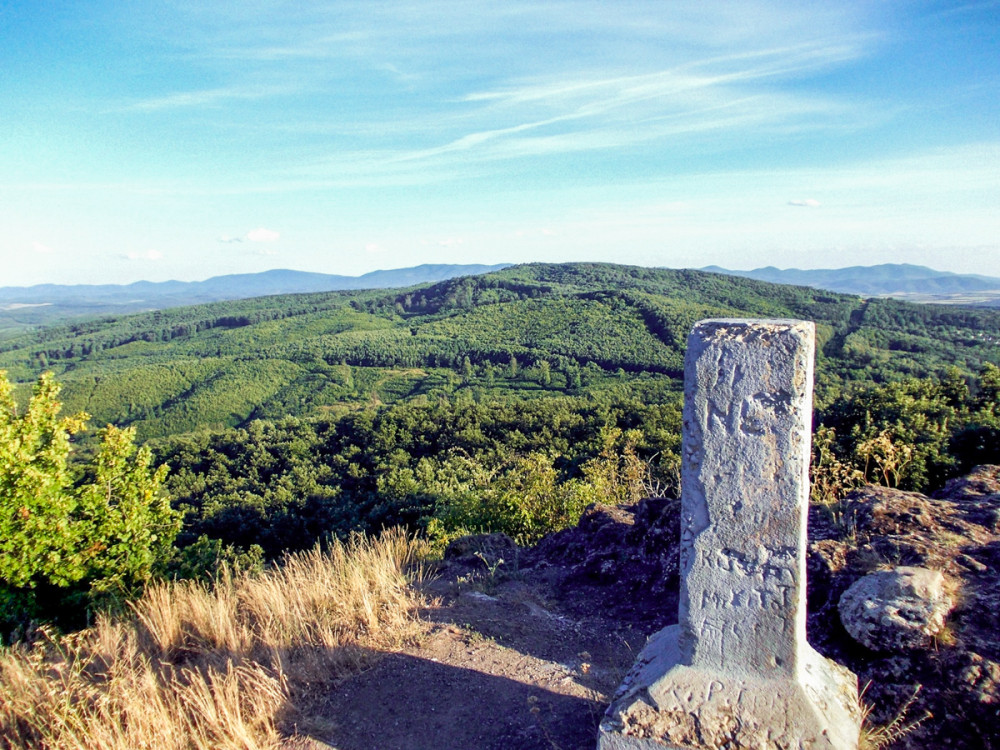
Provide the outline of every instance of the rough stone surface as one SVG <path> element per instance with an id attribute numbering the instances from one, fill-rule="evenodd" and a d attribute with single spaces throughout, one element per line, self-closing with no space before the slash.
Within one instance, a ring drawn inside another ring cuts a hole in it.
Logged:
<path id="1" fill-rule="evenodd" d="M 856 680 L 847 670 L 815 652 L 806 642 L 805 563 L 814 332 L 811 322 L 712 320 L 698 323 L 689 338 L 685 377 L 680 555 L 680 599 L 677 624 L 652 637 L 607 712 L 598 737 L 601 750 L 660 748 L 857 748 L 860 722 Z"/>
<path id="2" fill-rule="evenodd" d="M 679 575 L 678 534 L 680 514 L 680 502 L 678 497 L 645 498 L 634 505 L 616 507 L 595 503 L 586 509 L 576 526 L 550 535 L 522 556 L 523 565 L 557 571 L 559 594 L 572 601 L 581 590 L 586 590 L 588 601 L 599 601 L 601 612 L 650 633 L 677 621 Z"/>
<path id="3" fill-rule="evenodd" d="M 842 502 L 842 513 L 833 517 L 825 507 L 811 509 L 809 564 L 810 601 L 807 627 L 810 642 L 825 654 L 852 669 L 866 688 L 865 701 L 872 709 L 867 721 L 874 726 L 890 723 L 921 686 L 905 715 L 905 723 L 924 719 L 916 729 L 890 744 L 889 750 L 926 750 L 931 747 L 970 750 L 1000 750 L 1000 605 L 1000 537 L 993 526 L 992 515 L 1000 509 L 1000 466 L 979 466 L 968 475 L 952 481 L 932 496 L 869 485 L 851 492 Z M 876 652 L 859 644 L 843 627 L 837 608 L 842 594 L 858 579 L 874 571 L 902 565 L 939 569 L 956 592 L 956 606 L 948 618 L 946 631 L 922 648 Z"/>
<path id="4" fill-rule="evenodd" d="M 944 590 L 944 578 L 940 571 L 917 567 L 899 567 L 893 570 L 873 572 L 855 581 L 841 596 L 838 607 L 842 623 L 849 634 L 862 645 L 877 651 L 886 651 L 924 647 L 943 629 L 946 617 L 954 605 L 954 599 Z"/>

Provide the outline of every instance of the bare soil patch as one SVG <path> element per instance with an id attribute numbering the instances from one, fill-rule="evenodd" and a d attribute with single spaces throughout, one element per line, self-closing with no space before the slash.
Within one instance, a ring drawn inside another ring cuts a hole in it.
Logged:
<path id="1" fill-rule="evenodd" d="M 552 597 L 548 573 L 494 574 L 459 563 L 446 565 L 424 591 L 434 602 L 424 610 L 425 635 L 419 646 L 384 655 L 370 669 L 343 682 L 318 707 L 329 722 L 312 735 L 339 750 L 443 750 L 447 748 L 540 750 L 593 748 L 599 717 L 648 634 L 596 614 L 582 615 Z"/>

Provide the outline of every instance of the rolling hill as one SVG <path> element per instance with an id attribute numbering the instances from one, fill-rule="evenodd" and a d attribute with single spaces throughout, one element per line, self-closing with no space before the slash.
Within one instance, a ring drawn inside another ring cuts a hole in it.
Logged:
<path id="1" fill-rule="evenodd" d="M 479 274 L 501 269 L 507 266 L 426 264 L 417 267 L 375 271 L 356 277 L 279 269 L 259 273 L 218 276 L 197 282 L 168 281 L 164 282 L 142 281 L 126 285 L 63 285 L 47 284 L 28 287 L 0 287 L 0 334 L 73 318 L 123 314 L 219 301 L 250 298 L 269 295 L 400 287 L 439 281 L 459 276 Z"/>
<path id="2" fill-rule="evenodd" d="M 687 334 L 695 320 L 710 317 L 804 318 L 817 322 L 816 439 L 830 494 L 852 472 L 887 475 L 901 489 L 932 489 L 968 466 L 999 461 L 1000 311 L 912 304 L 696 271 L 671 271 L 606 264 L 535 264 L 400 289 L 327 292 L 226 301 L 50 327 L 0 341 L 0 365 L 16 382 L 16 398 L 23 404 L 38 373 L 51 369 L 62 386 L 64 413 L 88 412 L 94 428 L 109 423 L 133 428 L 168 471 L 166 489 L 185 521 L 176 543 L 181 574 L 194 576 L 221 564 L 252 565 L 327 538 L 400 526 L 420 531 L 433 546 L 472 530 L 501 531 L 525 543 L 574 522 L 592 502 L 627 502 L 676 489 L 680 453 L 681 379 Z M 73 437 L 77 457 L 92 455 L 98 430 Z"/>
<path id="3" fill-rule="evenodd" d="M 705 317 L 790 317 L 816 320 L 819 335 L 818 396 L 827 385 L 854 379 L 881 380 L 943 373 L 951 364 L 970 374 L 1000 354 L 1000 312 L 916 305 L 885 299 L 869 299 L 691 270 L 675 271 L 601 264 L 532 264 L 472 277 L 449 279 L 426 287 L 287 295 L 221 302 L 47 328 L 0 342 L 0 366 L 22 384 L 51 368 L 63 384 L 67 410 L 87 410 L 97 421 L 136 426 L 142 439 L 244 424 L 256 418 L 316 417 L 373 404 L 459 393 L 494 393 L 528 398 L 615 388 L 677 390 L 686 338 L 692 322 Z"/>

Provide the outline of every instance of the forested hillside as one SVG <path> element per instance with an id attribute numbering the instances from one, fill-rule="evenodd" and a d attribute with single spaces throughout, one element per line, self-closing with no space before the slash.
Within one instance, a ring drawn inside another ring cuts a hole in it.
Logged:
<path id="1" fill-rule="evenodd" d="M 169 310 L 41 330 L 0 343 L 0 366 L 16 384 L 11 415 L 23 412 L 31 383 L 45 370 L 54 371 L 66 415 L 87 411 L 95 424 L 130 428 L 153 449 L 153 463 L 170 467 L 164 486 L 184 520 L 172 552 L 143 571 L 200 576 L 224 560 L 250 566 L 325 537 L 400 525 L 417 530 L 435 545 L 469 530 L 503 530 L 523 543 L 574 522 L 588 502 L 623 502 L 676 490 L 679 466 L 680 386 L 686 337 L 694 321 L 710 316 L 814 319 L 818 334 L 815 499 L 831 503 L 843 489 L 865 479 L 904 488 L 930 489 L 974 463 L 1000 460 L 1000 312 L 872 300 L 703 272 L 658 270 L 602 264 L 530 265 L 408 289 L 277 296 Z M 76 455 L 93 456 L 98 442 L 77 434 Z M 87 490 L 85 484 L 60 490 L 67 499 Z"/>
<path id="2" fill-rule="evenodd" d="M 692 271 L 653 270 L 609 265 L 524 265 L 496 273 L 403 290 L 330 293 L 271 297 L 182 308 L 42 330 L 0 344 L 0 364 L 14 381 L 31 382 L 42 370 L 51 369 L 63 384 L 67 410 L 87 410 L 99 424 L 136 425 L 140 441 L 207 428 L 235 427 L 255 418 L 311 417 L 423 395 L 434 397 L 452 393 L 537 395 L 592 392 L 629 380 L 629 388 L 673 388 L 681 371 L 686 333 L 697 318 L 725 316 L 790 317 L 816 320 L 820 343 L 820 397 L 829 398 L 829 385 L 852 379 L 879 381 L 940 374 L 950 365 L 970 374 L 997 358 L 1000 312 L 939 308 L 855 297 Z"/>
<path id="3" fill-rule="evenodd" d="M 278 269 L 257 273 L 219 276 L 196 282 L 167 281 L 163 282 L 141 281 L 126 285 L 66 285 L 46 284 L 27 287 L 0 287 L 0 340 L 41 326 L 108 315 L 119 315 L 190 305 L 271 295 L 366 289 L 384 289 L 439 281 L 456 277 L 484 273 L 502 268 L 509 264 L 492 266 L 472 265 L 425 264 L 417 267 L 376 271 L 354 277 Z"/>

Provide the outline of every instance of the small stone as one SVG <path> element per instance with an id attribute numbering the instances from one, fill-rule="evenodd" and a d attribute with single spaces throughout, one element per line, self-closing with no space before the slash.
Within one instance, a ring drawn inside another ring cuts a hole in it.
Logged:
<path id="1" fill-rule="evenodd" d="M 994 532 L 1000 532 L 1000 508 L 994 508 L 987 512 L 986 517 L 986 527 Z"/>
<path id="2" fill-rule="evenodd" d="M 957 556 L 958 562 L 971 571 L 982 573 L 988 571 L 988 566 L 966 554 L 962 553 Z"/>
<path id="3" fill-rule="evenodd" d="M 847 631 L 856 641 L 875 651 L 890 651 L 925 647 L 944 627 L 945 620 L 954 605 L 953 599 L 944 589 L 944 579 L 940 571 L 914 567 L 900 567 L 890 571 L 878 571 L 863 577 L 850 586 L 841 597 L 838 607 L 842 623 Z"/>
<path id="4" fill-rule="evenodd" d="M 479 591 L 468 591 L 462 593 L 461 596 L 478 601 L 493 603 L 499 600 L 495 597 L 491 596 Z"/>

